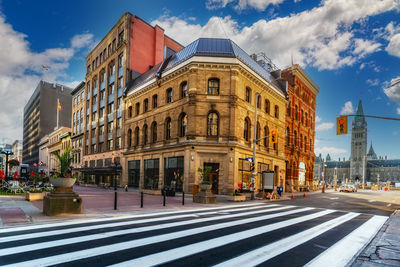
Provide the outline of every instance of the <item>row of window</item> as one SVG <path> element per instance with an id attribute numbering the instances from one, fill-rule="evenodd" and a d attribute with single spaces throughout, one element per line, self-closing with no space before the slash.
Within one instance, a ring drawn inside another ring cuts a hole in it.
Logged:
<path id="1" fill-rule="evenodd" d="M 249 117 L 246 117 L 244 121 L 243 133 L 243 137 L 246 142 L 250 142 L 251 140 L 251 121 Z M 265 126 L 264 129 L 263 143 L 265 147 L 269 150 L 269 137 L 270 131 L 268 126 Z M 256 133 L 256 139 L 260 139 L 261 137 L 261 127 L 259 122 L 257 122 Z M 273 149 L 276 150 L 277 150 L 278 146 L 277 142 L 273 144 Z M 260 140 L 255 143 L 260 144 Z"/>
<path id="2" fill-rule="evenodd" d="M 293 147 L 298 147 L 302 150 L 307 151 L 307 147 L 308 145 L 308 150 L 312 151 L 312 139 L 309 139 L 309 142 L 307 146 L 307 143 L 308 141 L 306 136 L 303 137 L 303 136 L 301 133 L 299 137 L 298 136 L 296 129 L 293 133 L 293 138 L 292 138 L 290 129 L 288 126 L 286 129 L 286 145 L 289 146 L 293 144 L 295 146 Z M 303 141 L 304 139 L 304 143 Z"/>
<path id="3" fill-rule="evenodd" d="M 116 150 L 121 149 L 121 137 L 117 137 L 115 140 L 115 148 L 114 145 L 114 141 L 113 139 L 107 140 L 106 144 L 106 148 L 104 148 L 104 142 L 99 142 L 98 144 L 98 148 L 96 144 L 92 144 L 91 147 L 91 151 L 90 151 L 92 154 L 95 153 L 101 153 L 107 151 L 111 151 L 114 149 Z M 85 155 L 87 155 L 89 154 L 89 147 L 87 144 L 85 147 Z"/>
<path id="4" fill-rule="evenodd" d="M 300 110 L 300 113 L 297 105 L 294 106 L 294 110 L 292 112 L 292 107 L 291 102 L 289 102 L 287 108 L 287 116 L 289 117 L 293 117 L 294 119 L 299 121 L 307 127 L 313 127 L 313 119 L 312 115 L 309 116 L 308 112 L 304 112 L 303 110 Z"/>
<path id="5" fill-rule="evenodd" d="M 268 114 L 272 115 L 276 118 L 279 118 L 279 108 L 276 104 L 274 107 L 274 112 L 275 113 L 271 114 L 271 104 L 269 100 L 267 99 L 265 99 L 264 104 L 264 111 Z M 246 86 L 245 97 L 246 102 L 251 103 L 252 89 Z M 262 98 L 260 94 L 257 94 L 256 104 L 257 108 L 262 109 Z"/>
<path id="6" fill-rule="evenodd" d="M 73 105 L 74 107 L 79 104 L 84 101 L 84 91 L 82 91 L 82 92 L 73 98 Z"/>

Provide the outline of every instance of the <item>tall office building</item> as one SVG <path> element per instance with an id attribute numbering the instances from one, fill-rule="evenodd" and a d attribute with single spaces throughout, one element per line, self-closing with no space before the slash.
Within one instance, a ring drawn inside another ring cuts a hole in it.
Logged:
<path id="1" fill-rule="evenodd" d="M 164 34 L 164 30 L 158 26 L 152 26 L 139 18 L 127 12 L 119 20 L 96 47 L 90 52 L 86 59 L 85 103 L 84 116 L 84 126 L 83 163 L 84 167 L 79 170 L 91 177 L 91 181 L 98 183 L 102 182 L 109 183 L 110 175 L 115 175 L 115 169 L 110 171 L 111 164 L 119 164 L 121 156 L 123 140 L 123 104 L 122 100 L 123 92 L 127 82 L 134 79 L 154 66 L 162 62 L 166 57 L 183 48 L 182 46 Z"/>
<path id="2" fill-rule="evenodd" d="M 59 84 L 40 81 L 34 92 L 27 103 L 24 108 L 23 133 L 23 144 L 22 163 L 33 165 L 39 161 L 39 140 L 45 135 L 54 131 L 55 127 L 57 127 L 57 114 L 59 114 L 58 125 L 59 127 L 64 126 L 70 127 L 71 123 L 71 110 L 72 98 L 71 93 L 72 89 L 68 87 Z M 57 112 L 58 102 L 61 109 Z"/>

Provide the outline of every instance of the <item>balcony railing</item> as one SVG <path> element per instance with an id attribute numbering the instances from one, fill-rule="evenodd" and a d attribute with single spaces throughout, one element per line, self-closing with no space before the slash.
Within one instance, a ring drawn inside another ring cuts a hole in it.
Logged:
<path id="1" fill-rule="evenodd" d="M 111 120 L 112 122 L 114 118 L 113 113 L 109 113 L 111 114 L 108 114 L 108 119 L 109 123 Z"/>
<path id="2" fill-rule="evenodd" d="M 108 97 L 108 103 L 112 103 L 114 100 L 114 94 L 110 94 Z"/>

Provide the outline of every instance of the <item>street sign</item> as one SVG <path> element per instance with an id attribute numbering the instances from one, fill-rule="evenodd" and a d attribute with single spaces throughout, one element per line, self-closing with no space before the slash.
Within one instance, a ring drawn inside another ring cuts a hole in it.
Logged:
<path id="1" fill-rule="evenodd" d="M 342 117 L 337 117 L 337 135 L 341 135 L 349 133 L 348 132 L 348 117 L 346 116 L 340 116 Z"/>
<path id="2" fill-rule="evenodd" d="M 250 162 L 251 163 L 255 162 L 254 161 L 252 157 L 247 157 L 249 158 L 245 158 L 245 160 Z"/>
<path id="3" fill-rule="evenodd" d="M 270 131 L 270 143 L 277 143 L 277 131 L 278 130 L 274 129 Z"/>

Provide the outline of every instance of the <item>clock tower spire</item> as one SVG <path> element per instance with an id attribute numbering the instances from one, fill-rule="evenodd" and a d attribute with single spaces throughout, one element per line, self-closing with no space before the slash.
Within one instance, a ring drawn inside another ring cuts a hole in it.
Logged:
<path id="1" fill-rule="evenodd" d="M 360 99 L 359 101 L 355 117 L 352 124 L 351 148 L 350 167 L 350 177 L 353 181 L 356 179 L 362 180 L 363 174 L 363 166 L 366 154 L 367 154 L 367 123 L 365 119 L 363 109 L 362 102 Z"/>

